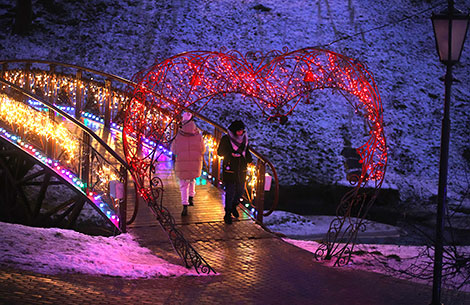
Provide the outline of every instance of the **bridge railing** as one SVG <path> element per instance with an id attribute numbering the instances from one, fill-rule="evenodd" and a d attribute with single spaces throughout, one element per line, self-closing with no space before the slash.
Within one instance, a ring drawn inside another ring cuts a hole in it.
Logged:
<path id="1" fill-rule="evenodd" d="M 127 173 L 128 165 L 124 160 L 87 126 L 60 108 L 32 94 L 10 82 L 0 78 L 0 124 L 5 132 L 15 143 L 49 168 L 88 198 L 88 201 L 94 204 L 94 208 L 121 231 L 126 231 L 126 205 Z"/>
<path id="2" fill-rule="evenodd" d="M 122 111 L 128 98 L 126 89 L 135 85 L 132 81 L 110 74 L 96 70 L 59 62 L 40 60 L 18 59 L 14 60 L 0 60 L 2 67 L 0 77 L 26 90 L 34 93 L 37 97 L 41 98 L 85 123 L 100 123 L 113 130 L 118 134 L 122 129 Z M 279 187 L 277 173 L 271 162 L 255 150 L 251 149 L 256 161 L 254 165 L 250 165 L 244 202 L 244 207 L 260 222 L 276 208 L 277 204 Z M 205 130 L 207 148 L 205 167 L 206 178 L 217 186 L 221 186 L 221 176 L 220 159 L 214 152 L 214 147 L 227 129 L 196 113 L 192 113 L 206 123 Z M 265 211 L 265 193 L 269 184 L 273 184 L 270 189 L 274 192 L 274 199 L 267 211 Z M 178 128 L 169 128 L 168 130 L 173 134 Z M 122 157 L 122 147 L 116 149 Z M 152 146 L 157 143 L 145 143 Z M 268 178 L 272 183 L 265 183 Z M 167 136 L 172 139 L 174 134 Z"/>
<path id="3" fill-rule="evenodd" d="M 41 60 L 28 60 L 19 59 L 15 60 L 0 60 L 2 67 L 1 75 L 4 79 L 32 92 L 51 103 L 71 108 L 76 119 L 80 119 L 84 115 L 91 118 L 95 118 L 108 127 L 116 127 L 117 124 L 113 125 L 113 119 L 119 118 L 119 113 L 123 106 L 126 100 L 126 87 L 134 85 L 131 81 L 117 76 L 92 69 L 58 62 Z"/>

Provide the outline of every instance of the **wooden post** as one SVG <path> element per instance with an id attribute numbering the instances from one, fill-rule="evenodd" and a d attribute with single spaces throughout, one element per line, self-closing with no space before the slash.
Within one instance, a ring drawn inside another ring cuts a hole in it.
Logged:
<path id="1" fill-rule="evenodd" d="M 87 188 L 88 189 L 91 184 L 90 177 L 89 172 L 90 174 L 90 158 L 91 148 L 90 150 L 91 140 L 90 136 L 87 132 L 83 131 L 82 136 L 82 143 L 83 147 L 81 157 L 81 175 L 80 177 L 82 181 L 86 184 Z"/>
<path id="2" fill-rule="evenodd" d="M 76 83 L 77 81 L 76 88 L 76 94 L 75 113 L 75 117 L 78 121 L 79 120 L 81 119 L 82 97 L 82 88 L 81 86 L 82 72 L 81 70 L 77 70 L 76 75 Z"/>
<path id="3" fill-rule="evenodd" d="M 50 64 L 49 69 L 49 82 L 47 85 L 48 92 L 45 87 L 44 89 L 44 99 L 48 101 L 49 103 L 54 104 L 55 100 L 55 94 L 54 96 L 55 88 L 55 79 L 53 79 L 55 71 L 55 65 Z M 46 150 L 47 155 L 52 159 L 55 159 L 56 151 L 56 147 L 55 143 L 56 142 L 51 139 L 49 139 L 47 143 Z M 55 122 L 55 112 L 50 109 L 49 110 L 49 119 L 53 122 Z"/>
<path id="4" fill-rule="evenodd" d="M 55 69 L 55 65 L 51 64 L 50 66 L 49 64 L 49 77 L 48 92 L 45 91 L 45 95 L 46 95 L 50 96 L 48 98 L 49 103 L 54 104 L 55 100 L 56 88 Z"/>
<path id="5" fill-rule="evenodd" d="M 26 63 L 25 68 L 24 83 L 25 81 L 24 88 L 27 91 L 31 91 L 31 86 L 30 73 L 31 65 L 30 63 Z"/>
<path id="6" fill-rule="evenodd" d="M 119 224 L 120 228 L 123 233 L 126 233 L 127 227 L 127 201 L 128 189 L 127 191 L 128 183 L 128 174 L 127 169 L 123 166 L 121 166 L 120 170 L 121 174 L 124 178 L 124 195 L 119 207 L 119 220 L 120 218 Z"/>
<path id="7" fill-rule="evenodd" d="M 55 141 L 51 138 L 47 140 L 46 151 L 47 155 L 52 159 L 55 159 Z M 55 112 L 51 109 L 49 107 L 48 111 L 49 121 L 50 119 L 53 124 L 55 121 Z"/>
<path id="8" fill-rule="evenodd" d="M 266 170 L 264 162 L 262 160 L 258 159 L 257 165 L 258 175 L 257 179 L 256 192 L 255 205 L 257 212 L 256 218 L 258 222 L 262 224 L 263 223 L 264 201 L 264 195 L 265 174 Z"/>
<path id="9" fill-rule="evenodd" d="M 110 79 L 106 79 L 105 83 L 106 93 L 105 99 L 104 120 L 104 124 L 106 128 L 110 128 L 111 124 L 111 114 L 112 98 L 112 94 L 111 90 L 112 90 L 111 84 L 111 80 Z"/>
<path id="10" fill-rule="evenodd" d="M 24 84 L 23 89 L 24 89 L 29 92 L 31 91 L 30 76 L 30 71 L 31 65 L 30 63 L 26 63 L 25 65 L 24 76 Z M 28 101 L 29 99 L 30 98 L 25 95 L 24 94 L 22 100 L 25 105 L 29 105 Z M 21 87 L 22 87 L 20 83 L 19 85 Z"/>
<path id="11" fill-rule="evenodd" d="M 211 160 L 210 159 L 211 165 L 211 174 L 214 178 L 214 183 L 218 188 L 220 185 L 220 180 L 221 182 L 220 175 L 220 166 L 221 168 L 220 160 L 218 156 L 216 150 L 214 153 L 215 159 Z M 221 133 L 217 127 L 215 127 L 214 130 L 214 137 L 217 143 L 220 143 Z"/>

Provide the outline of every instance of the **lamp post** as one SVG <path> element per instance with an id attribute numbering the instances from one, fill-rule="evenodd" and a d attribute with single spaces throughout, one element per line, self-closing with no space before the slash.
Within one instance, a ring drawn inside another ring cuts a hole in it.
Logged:
<path id="1" fill-rule="evenodd" d="M 444 218 L 446 207 L 448 162 L 450 130 L 450 101 L 452 78 L 452 66 L 459 61 L 468 28 L 470 17 L 468 14 L 464 14 L 454 8 L 454 0 L 448 0 L 448 9 L 438 14 L 433 14 L 431 18 L 435 35 L 437 50 L 439 55 L 440 61 L 446 65 L 445 86 L 444 115 L 442 123 L 441 138 L 440 157 L 438 195 L 435 246 L 432 300 L 431 305 L 440 305 L 441 293 L 442 271 L 443 249 Z"/>

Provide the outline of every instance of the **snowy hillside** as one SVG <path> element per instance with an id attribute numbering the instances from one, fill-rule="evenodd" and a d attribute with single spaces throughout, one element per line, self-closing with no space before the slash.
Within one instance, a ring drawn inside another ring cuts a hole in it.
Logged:
<path id="1" fill-rule="evenodd" d="M 440 78 L 445 74 L 445 68 L 438 60 L 430 19 L 431 13 L 441 11 L 445 6 L 445 1 L 423 0 L 370 1 L 366 0 L 324 0 L 312 1 L 288 0 L 236 1 L 232 0 L 124 1 L 93 0 L 89 1 L 33 1 L 34 20 L 32 34 L 24 37 L 11 34 L 14 14 L 14 1 L 2 0 L 0 6 L 0 59 L 27 58 L 54 60 L 85 66 L 128 78 L 157 61 L 185 51 L 206 50 L 235 49 L 243 53 L 254 50 L 265 51 L 287 47 L 291 50 L 307 47 L 320 46 L 362 61 L 374 75 L 383 101 L 385 128 L 389 150 L 389 164 L 386 176 L 386 183 L 398 186 L 402 200 L 409 203 L 428 202 L 437 192 L 441 120 L 443 108 L 444 85 Z M 343 95 L 322 91 L 317 93 L 311 105 L 298 105 L 286 125 L 270 124 L 253 105 L 243 105 L 239 97 L 229 95 L 222 103 L 210 105 L 201 113 L 224 125 L 236 118 L 242 118 L 247 124 L 252 144 L 276 165 L 283 185 L 319 183 L 335 184 L 344 178 L 342 151 L 345 139 L 352 141 L 353 146 L 362 144 L 364 130 L 362 120 L 354 115 Z M 470 177 L 470 68 L 470 43 L 468 38 L 460 63 L 455 68 L 451 112 L 452 124 L 449 181 L 449 194 L 454 203 L 466 194 L 466 207 L 470 209 L 468 190 Z M 456 2 L 456 6 L 466 12 L 470 11 L 470 0 Z"/>

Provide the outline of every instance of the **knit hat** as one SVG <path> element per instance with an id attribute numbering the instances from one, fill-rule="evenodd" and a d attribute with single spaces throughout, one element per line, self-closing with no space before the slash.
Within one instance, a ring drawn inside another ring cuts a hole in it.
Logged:
<path id="1" fill-rule="evenodd" d="M 228 128 L 232 133 L 235 133 L 237 131 L 246 129 L 245 128 L 245 124 L 240 120 L 234 120 L 236 121 L 232 122 Z"/>
<path id="2" fill-rule="evenodd" d="M 190 120 L 191 120 L 192 116 L 192 114 L 188 112 L 184 112 L 186 113 L 183 113 L 182 118 L 182 123 L 184 123 Z"/>

